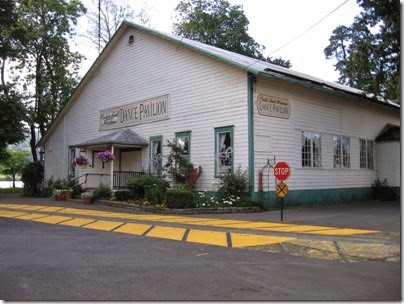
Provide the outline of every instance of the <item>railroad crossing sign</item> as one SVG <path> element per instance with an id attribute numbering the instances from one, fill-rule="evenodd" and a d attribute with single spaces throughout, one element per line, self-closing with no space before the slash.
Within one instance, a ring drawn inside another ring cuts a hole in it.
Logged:
<path id="1" fill-rule="evenodd" d="M 290 175 L 290 169 L 289 165 L 285 162 L 277 162 L 274 168 L 274 175 L 276 179 L 280 181 L 284 181 L 287 180 Z"/>
<path id="2" fill-rule="evenodd" d="M 288 192 L 288 186 L 282 182 L 278 184 L 276 188 L 276 192 L 278 196 L 278 197 L 282 198 L 286 196 Z"/>

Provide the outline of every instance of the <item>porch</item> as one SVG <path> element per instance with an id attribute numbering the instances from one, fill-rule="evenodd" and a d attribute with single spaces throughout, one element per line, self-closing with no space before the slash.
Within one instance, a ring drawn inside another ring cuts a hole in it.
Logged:
<path id="1" fill-rule="evenodd" d="M 113 190 L 126 189 L 130 178 L 141 176 L 149 169 L 144 165 L 148 163 L 146 157 L 148 150 L 147 151 L 148 142 L 129 129 L 121 129 L 121 130 L 78 144 L 75 147 L 80 149 L 79 154 L 85 156 L 88 161 L 88 165 L 79 167 L 79 173 L 76 179 L 83 188 L 90 189 L 96 188 L 102 185 L 110 187 Z M 103 160 L 99 158 L 99 153 L 109 151 L 111 155 L 108 159 Z"/>

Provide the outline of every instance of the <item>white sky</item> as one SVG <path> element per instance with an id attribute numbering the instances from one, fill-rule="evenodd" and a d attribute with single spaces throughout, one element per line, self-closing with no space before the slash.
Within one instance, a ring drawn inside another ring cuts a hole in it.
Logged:
<path id="1" fill-rule="evenodd" d="M 250 23 L 248 32 L 257 42 L 266 47 L 264 51 L 265 56 L 281 57 L 290 60 L 292 64 L 292 69 L 301 72 L 330 81 L 337 81 L 339 74 L 334 69 L 335 60 L 325 60 L 324 49 L 328 43 L 333 30 L 340 25 L 352 25 L 355 16 L 359 14 L 360 9 L 355 0 L 350 0 L 345 4 L 304 35 L 273 54 L 272 53 L 283 45 L 301 34 L 345 1 L 343 0 L 227 0 L 233 4 L 241 4 Z M 180 0 L 155 0 L 141 1 L 126 1 L 132 4 L 133 9 L 138 12 L 143 6 L 151 17 L 151 28 L 171 34 L 175 15 L 174 10 Z M 78 50 L 87 56 L 87 60 L 83 62 L 81 75 L 85 74 L 97 56 L 96 48 L 82 41 Z M 88 0 L 81 0 L 88 7 L 92 3 Z"/>

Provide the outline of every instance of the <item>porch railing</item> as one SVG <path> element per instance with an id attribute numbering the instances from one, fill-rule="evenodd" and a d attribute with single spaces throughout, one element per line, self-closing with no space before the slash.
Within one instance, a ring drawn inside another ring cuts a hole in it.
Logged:
<path id="1" fill-rule="evenodd" d="M 144 172 L 122 171 L 114 171 L 113 174 L 113 188 L 119 189 L 123 189 L 127 188 L 129 178 L 137 177 L 141 176 L 145 174 Z"/>

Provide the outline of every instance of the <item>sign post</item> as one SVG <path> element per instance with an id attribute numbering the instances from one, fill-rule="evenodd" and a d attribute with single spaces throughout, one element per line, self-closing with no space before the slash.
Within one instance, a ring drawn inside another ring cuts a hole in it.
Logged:
<path id="1" fill-rule="evenodd" d="M 275 165 L 274 170 L 274 174 L 276 179 L 280 181 L 280 182 L 276 187 L 276 191 L 277 195 L 280 199 L 281 213 L 281 221 L 283 221 L 283 211 L 285 204 L 285 196 L 287 195 L 288 191 L 288 186 L 284 183 L 282 182 L 288 179 L 290 175 L 290 169 L 289 165 L 285 162 L 279 162 Z"/>

